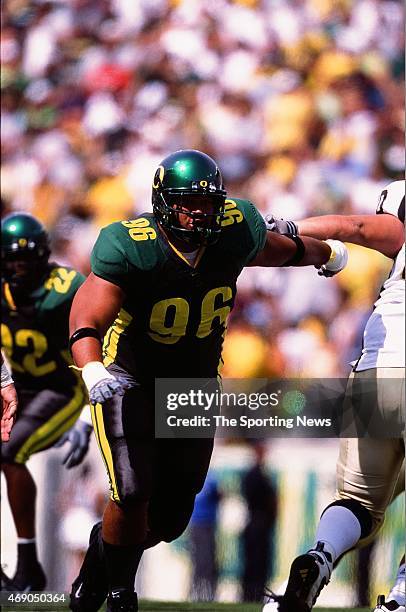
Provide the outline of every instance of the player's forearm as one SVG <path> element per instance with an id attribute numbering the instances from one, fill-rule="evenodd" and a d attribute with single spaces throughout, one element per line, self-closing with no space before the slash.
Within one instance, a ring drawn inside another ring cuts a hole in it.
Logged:
<path id="1" fill-rule="evenodd" d="M 71 352 L 74 361 L 77 366 L 81 368 L 87 363 L 93 361 L 102 361 L 102 339 L 105 331 L 99 321 L 89 310 L 85 311 L 80 307 L 82 304 L 73 302 L 69 323 L 70 331 Z M 99 337 L 86 336 L 86 329 L 90 332 L 93 330 Z M 84 337 L 78 337 L 82 330 Z"/>
<path id="2" fill-rule="evenodd" d="M 73 301 L 69 321 L 71 349 L 72 355 L 77 366 L 82 367 L 87 363 L 93 361 L 102 361 L 102 340 L 107 330 L 114 320 L 121 307 L 124 297 L 123 291 L 117 286 L 91 274 L 77 292 Z"/>
<path id="3" fill-rule="evenodd" d="M 328 215 L 321 217 L 313 217 L 298 222 L 299 234 L 305 236 L 310 236 L 324 240 L 330 238 L 359 245 L 379 251 L 389 257 L 393 257 L 400 249 L 404 240 L 404 231 L 401 222 L 392 215 L 351 215 L 345 216 Z"/>
<path id="4" fill-rule="evenodd" d="M 331 256 L 332 252 L 330 246 L 326 243 L 320 240 L 305 236 L 301 236 L 305 249 L 304 255 L 300 262 L 295 265 L 300 266 L 304 266 L 311 265 L 320 266 L 328 262 Z"/>
<path id="5" fill-rule="evenodd" d="M 250 266 L 279 267 L 286 265 L 302 266 L 311 265 L 321 265 L 329 261 L 331 253 L 331 248 L 325 243 L 315 239 L 301 236 L 302 248 L 290 237 L 277 234 L 272 232 L 268 232 L 266 242 L 264 248 L 250 264 Z M 297 256 L 299 248 L 302 252 L 298 258 Z"/>
<path id="6" fill-rule="evenodd" d="M 326 215 L 324 216 L 308 218 L 297 222 L 298 229 L 301 236 L 306 236 L 322 240 L 325 240 L 329 238 L 343 241 L 347 241 L 358 233 L 358 229 L 351 217 L 345 217 L 337 215 Z"/>
<path id="7" fill-rule="evenodd" d="M 101 362 L 103 361 L 102 352 L 102 346 L 101 342 L 94 338 L 83 338 L 77 341 L 72 347 L 72 355 L 74 362 L 79 368 L 83 368 L 87 363 L 96 361 Z"/>

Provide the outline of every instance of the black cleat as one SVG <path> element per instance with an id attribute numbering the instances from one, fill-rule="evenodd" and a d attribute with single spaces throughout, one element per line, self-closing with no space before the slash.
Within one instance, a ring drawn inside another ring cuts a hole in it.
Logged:
<path id="1" fill-rule="evenodd" d="M 78 576 L 73 583 L 70 596 L 70 604 L 69 609 L 73 612 L 98 612 L 105 600 L 108 592 L 107 581 L 107 576 L 104 562 L 101 535 L 101 521 L 93 526 L 89 539 L 89 547 Z"/>
<path id="2" fill-rule="evenodd" d="M 1 590 L 4 591 L 11 591 L 12 589 L 12 581 L 5 573 L 2 568 L 0 568 L 1 586 Z"/>
<path id="3" fill-rule="evenodd" d="M 312 609 L 323 587 L 329 582 L 333 565 L 331 557 L 323 548 L 323 544 L 318 543 L 316 549 L 312 550 L 307 553 L 296 558 L 293 562 L 291 568 L 287 587 L 284 595 L 281 599 L 279 605 L 279 612 L 310 612 Z"/>
<path id="4" fill-rule="evenodd" d="M 138 602 L 137 593 L 130 591 L 126 589 L 117 589 L 111 591 L 108 596 L 107 601 L 107 612 L 138 612 Z"/>
<path id="5" fill-rule="evenodd" d="M 40 592 L 44 591 L 47 582 L 45 573 L 42 567 L 38 562 L 28 571 L 24 571 L 18 570 L 12 579 L 9 579 L 9 584 L 7 590 L 17 592 Z"/>

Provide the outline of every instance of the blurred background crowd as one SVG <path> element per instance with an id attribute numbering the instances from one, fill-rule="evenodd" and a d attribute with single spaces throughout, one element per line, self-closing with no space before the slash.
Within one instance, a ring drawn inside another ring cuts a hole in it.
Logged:
<path id="1" fill-rule="evenodd" d="M 322 214 L 374 214 L 382 187 L 404 174 L 404 8 L 401 0 L 61 0 L 6 0 L 3 4 L 1 39 L 1 186 L 2 214 L 17 210 L 29 211 L 44 222 L 51 235 L 54 259 L 88 274 L 90 251 L 102 225 L 151 210 L 151 180 L 161 159 L 178 148 L 197 148 L 217 159 L 230 196 L 252 199 L 261 212 L 293 219 Z M 308 543 L 320 510 L 331 497 L 334 486 L 335 442 L 298 441 L 292 455 L 290 442 L 278 440 L 257 454 L 244 447 L 215 448 L 212 477 L 218 479 L 218 492 L 210 479 L 190 526 L 189 544 L 175 543 L 170 555 L 161 548 L 145 560 L 143 593 L 157 597 L 156 584 L 163 585 L 162 565 L 168 575 L 166 598 L 212 598 L 217 585 L 217 568 L 224 588 L 216 594 L 221 599 L 252 598 L 257 586 L 241 560 L 257 555 L 265 576 L 284 579 L 290 558 Z M 351 246 L 348 268 L 334 279 L 319 278 L 314 268 L 278 269 L 249 268 L 243 272 L 224 350 L 224 376 L 236 377 L 302 376 L 323 378 L 345 376 L 360 351 L 363 327 L 391 262 L 373 251 Z M 45 504 L 43 535 L 49 538 L 50 511 L 61 546 L 46 546 L 46 564 L 50 573 L 67 550 L 72 554 L 68 575 L 63 569 L 51 579 L 54 587 L 67 589 L 84 553 L 90 526 L 100 513 L 106 489 L 103 467 L 93 446 L 89 461 L 77 475 L 63 474 L 53 451 L 32 460 L 46 491 L 50 482 L 61 489 L 53 511 Z M 389 570 L 377 577 L 389 584 L 395 565 L 402 510 L 400 506 L 379 552 Z M 184 566 L 176 563 L 184 545 L 195 562 L 189 596 Z M 336 594 L 332 585 L 330 592 L 336 604 L 344 604 L 341 577 L 348 588 L 351 571 L 344 563 Z M 198 566 L 201 541 L 208 545 L 206 562 Z M 226 581 L 239 578 L 232 591 L 227 591 Z M 215 553 L 215 527 L 222 533 Z M 265 548 L 251 546 L 262 538 Z M 83 499 L 83 482 L 90 496 Z"/>
<path id="2" fill-rule="evenodd" d="M 250 198 L 261 211 L 295 219 L 326 213 L 374 213 L 382 185 L 403 175 L 404 93 L 404 37 L 403 4 L 396 0 L 99 0 L 8 0 L 4 3 L 1 38 L 2 147 L 1 192 L 3 212 L 24 209 L 39 217 L 51 232 L 55 259 L 88 273 L 89 253 L 100 228 L 109 222 L 131 217 L 150 208 L 151 180 L 156 167 L 166 154 L 181 148 L 199 148 L 218 160 L 230 196 Z M 347 364 L 359 351 L 362 326 L 390 262 L 372 252 L 352 248 L 349 268 L 335 280 L 319 279 L 314 270 L 247 270 L 241 279 L 239 299 L 226 345 L 226 376 L 286 375 L 337 376 L 347 373 Z"/>

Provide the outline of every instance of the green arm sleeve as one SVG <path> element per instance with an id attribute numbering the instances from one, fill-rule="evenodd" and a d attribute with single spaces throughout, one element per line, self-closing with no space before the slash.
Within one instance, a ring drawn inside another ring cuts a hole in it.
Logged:
<path id="1" fill-rule="evenodd" d="M 120 238 L 120 230 L 117 224 L 113 224 L 102 229 L 91 253 L 91 267 L 92 271 L 95 275 L 121 287 L 124 288 L 129 271 L 129 266 L 124 247 Z"/>
<path id="2" fill-rule="evenodd" d="M 264 247 L 265 245 L 267 233 L 265 221 L 252 202 L 245 200 L 235 200 L 239 209 L 240 209 L 244 216 L 244 226 L 245 258 L 244 265 L 248 265 Z"/>

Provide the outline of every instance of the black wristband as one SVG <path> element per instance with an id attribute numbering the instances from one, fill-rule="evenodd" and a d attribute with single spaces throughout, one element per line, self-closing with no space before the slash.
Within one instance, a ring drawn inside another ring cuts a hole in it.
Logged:
<path id="1" fill-rule="evenodd" d="M 93 337 L 97 339 L 101 343 L 100 335 L 96 329 L 91 327 L 83 327 L 73 332 L 69 340 L 69 350 L 72 351 L 72 347 L 74 343 L 83 338 L 88 337 Z"/>
<path id="2" fill-rule="evenodd" d="M 303 258 L 305 254 L 305 247 L 303 242 L 301 238 L 294 234 L 284 234 L 284 236 L 294 241 L 296 245 L 297 249 L 295 255 L 283 264 L 283 266 L 292 266 L 298 264 Z"/>

